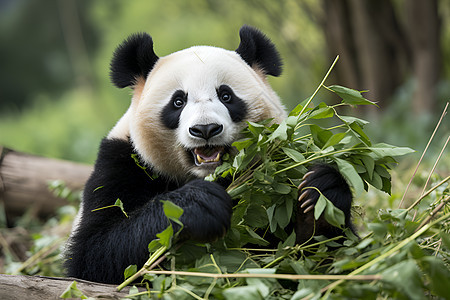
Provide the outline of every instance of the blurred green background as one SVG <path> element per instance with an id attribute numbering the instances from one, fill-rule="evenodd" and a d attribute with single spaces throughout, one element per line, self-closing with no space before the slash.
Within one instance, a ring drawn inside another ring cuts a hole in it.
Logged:
<path id="1" fill-rule="evenodd" d="M 109 82 L 109 63 L 115 47 L 131 33 L 146 31 L 154 38 L 156 54 L 163 56 L 192 45 L 207 44 L 234 50 L 239 44 L 238 30 L 245 23 L 259 28 L 270 37 L 277 46 L 284 60 L 284 74 L 279 78 L 271 78 L 270 81 L 289 109 L 312 94 L 337 54 L 341 57 L 326 85 L 337 84 L 360 90 L 371 90 L 366 94 L 369 99 L 380 102 L 380 109 L 358 108 L 348 113 L 372 120 L 370 131 L 374 140 L 415 148 L 420 152 L 424 147 L 443 108 L 450 97 L 450 1 L 397 0 L 367 1 L 326 0 L 285 1 L 257 0 L 238 1 L 198 0 L 191 1 L 141 0 L 128 1 L 112 0 L 105 1 L 69 0 L 0 0 L 0 145 L 30 153 L 89 163 L 94 162 L 100 139 L 107 134 L 129 105 L 131 91 L 117 89 Z M 438 135 L 448 137 L 449 127 L 448 117 Z M 324 94 L 319 94 L 318 101 L 337 101 Z M 438 138 L 439 150 L 445 138 Z"/>

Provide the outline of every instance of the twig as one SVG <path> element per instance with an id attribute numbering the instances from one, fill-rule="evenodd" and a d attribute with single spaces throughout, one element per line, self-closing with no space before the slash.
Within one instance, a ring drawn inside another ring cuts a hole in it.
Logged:
<path id="1" fill-rule="evenodd" d="M 140 270 L 133 275 L 131 276 L 118 286 L 117 289 L 119 291 L 134 281 L 138 278 L 145 274 L 147 270 L 152 268 L 157 265 L 168 256 L 166 252 L 163 256 L 162 254 L 167 250 L 167 246 L 162 246 L 152 254 L 149 259 Z"/>
<path id="2" fill-rule="evenodd" d="M 309 99 L 307 103 L 304 106 L 301 111 L 298 115 L 301 116 L 309 105 L 315 96 L 318 92 L 321 87 L 325 85 L 324 84 L 329 75 L 337 62 L 339 58 L 339 54 L 335 59 L 324 77 L 322 81 L 316 89 L 313 94 Z M 296 127 L 295 130 L 297 129 Z"/>
<path id="3" fill-rule="evenodd" d="M 421 196 L 424 195 L 426 188 L 427 187 L 432 175 L 434 172 L 441 157 L 449 142 L 450 138 L 450 136 L 449 136 L 446 141 L 431 171 L 430 172 L 426 182 L 422 191 Z M 416 210 L 412 219 L 412 221 L 414 221 L 417 214 L 417 210 Z"/>
<path id="4" fill-rule="evenodd" d="M 27 268 L 36 264 L 44 257 L 50 254 L 58 248 L 62 244 L 60 243 L 66 239 L 64 238 L 59 238 L 55 240 L 52 243 L 41 249 L 32 256 L 25 261 L 21 265 L 18 269 L 13 272 L 13 275 L 16 275 Z"/>
<path id="5" fill-rule="evenodd" d="M 450 135 L 449 135 L 435 163 L 430 173 L 424 186 L 423 190 L 421 194 L 422 195 L 424 194 L 427 186 L 431 178 L 431 177 L 435 170 L 437 166 L 437 165 L 441 158 L 450 140 Z"/>
<path id="6" fill-rule="evenodd" d="M 448 176 L 432 188 L 425 193 L 418 199 L 408 208 L 407 207 L 406 212 L 410 211 L 412 209 L 422 201 L 420 200 L 422 200 L 439 187 L 445 183 L 450 180 L 450 176 Z"/>
<path id="7" fill-rule="evenodd" d="M 421 228 L 431 221 L 434 216 L 441 210 L 450 199 L 450 196 L 445 197 L 441 202 L 429 215 L 418 227 L 415 231 L 416 233 Z"/>
<path id="8" fill-rule="evenodd" d="M 449 104 L 448 101 L 436 126 L 427 144 L 417 165 L 409 182 L 403 195 L 399 205 L 398 208 L 402 208 L 404 200 L 406 195 L 415 176 L 423 158 L 429 147 L 437 131 L 440 126 L 440 124 L 447 112 L 447 109 Z"/>
<path id="9" fill-rule="evenodd" d="M 348 274 L 349 275 L 356 275 L 366 270 L 377 263 L 383 260 L 392 255 L 399 250 L 420 236 L 436 224 L 443 221 L 448 218 L 450 218 L 450 214 L 442 216 L 436 220 L 431 223 L 426 224 L 416 232 L 409 237 L 399 243 L 394 247 L 365 264 Z M 322 293 L 326 291 L 328 295 L 330 294 L 332 289 L 333 289 L 345 281 L 341 279 L 334 282 L 322 289 L 321 292 Z"/>
<path id="10" fill-rule="evenodd" d="M 224 274 L 214 273 L 198 272 L 176 271 L 169 271 L 146 270 L 145 273 L 147 274 L 162 275 L 173 275 L 184 276 L 201 277 L 205 277 L 217 279 L 226 278 L 269 278 L 278 279 L 301 280 L 353 280 L 368 281 L 379 280 L 382 278 L 381 275 L 307 275 L 285 274 L 265 274 L 267 273 L 259 274 L 238 273 L 236 274 Z"/>

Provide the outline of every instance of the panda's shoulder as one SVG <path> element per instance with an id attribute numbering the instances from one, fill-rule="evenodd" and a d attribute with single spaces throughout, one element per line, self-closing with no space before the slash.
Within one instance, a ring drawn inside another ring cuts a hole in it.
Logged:
<path id="1" fill-rule="evenodd" d="M 91 195 L 96 198 L 101 194 L 109 198 L 113 199 L 121 198 L 125 199 L 145 195 L 145 191 L 151 190 L 157 193 L 171 184 L 169 180 L 152 172 L 152 167 L 141 163 L 137 155 L 131 142 L 126 140 L 118 139 L 104 138 L 100 145 L 97 160 L 95 164 L 93 173 L 86 184 L 84 197 Z"/>

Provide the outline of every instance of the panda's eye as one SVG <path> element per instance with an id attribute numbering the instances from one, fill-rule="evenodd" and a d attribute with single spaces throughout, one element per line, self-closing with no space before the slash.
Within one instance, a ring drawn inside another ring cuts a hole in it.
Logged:
<path id="1" fill-rule="evenodd" d="M 226 103 L 231 101 L 232 97 L 230 93 L 225 91 L 221 93 L 220 98 L 221 101 Z"/>
<path id="2" fill-rule="evenodd" d="M 176 97 L 173 101 L 173 104 L 175 108 L 181 108 L 183 107 L 185 103 L 184 99 L 180 97 Z"/>

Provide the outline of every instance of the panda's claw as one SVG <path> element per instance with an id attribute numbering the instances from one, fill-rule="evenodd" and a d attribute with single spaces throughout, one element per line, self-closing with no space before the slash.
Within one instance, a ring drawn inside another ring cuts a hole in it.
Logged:
<path id="1" fill-rule="evenodd" d="M 302 191 L 298 199 L 298 202 L 302 202 L 305 198 L 307 198 L 309 194 L 309 190 L 307 190 L 303 192 Z"/>
<path id="2" fill-rule="evenodd" d="M 305 214 L 312 210 L 315 206 L 314 204 L 309 206 L 303 211 Z"/>
<path id="3" fill-rule="evenodd" d="M 307 185 L 307 181 L 302 181 L 298 187 L 299 192 L 300 191 Z"/>
<path id="4" fill-rule="evenodd" d="M 312 199 L 310 198 L 308 199 L 302 203 L 300 207 L 303 208 L 307 206 L 313 206 L 316 204 L 313 202 L 316 202 Z"/>
<path id="5" fill-rule="evenodd" d="M 308 171 L 303 177 L 302 180 L 304 181 L 315 172 L 313 169 L 312 171 Z"/>

